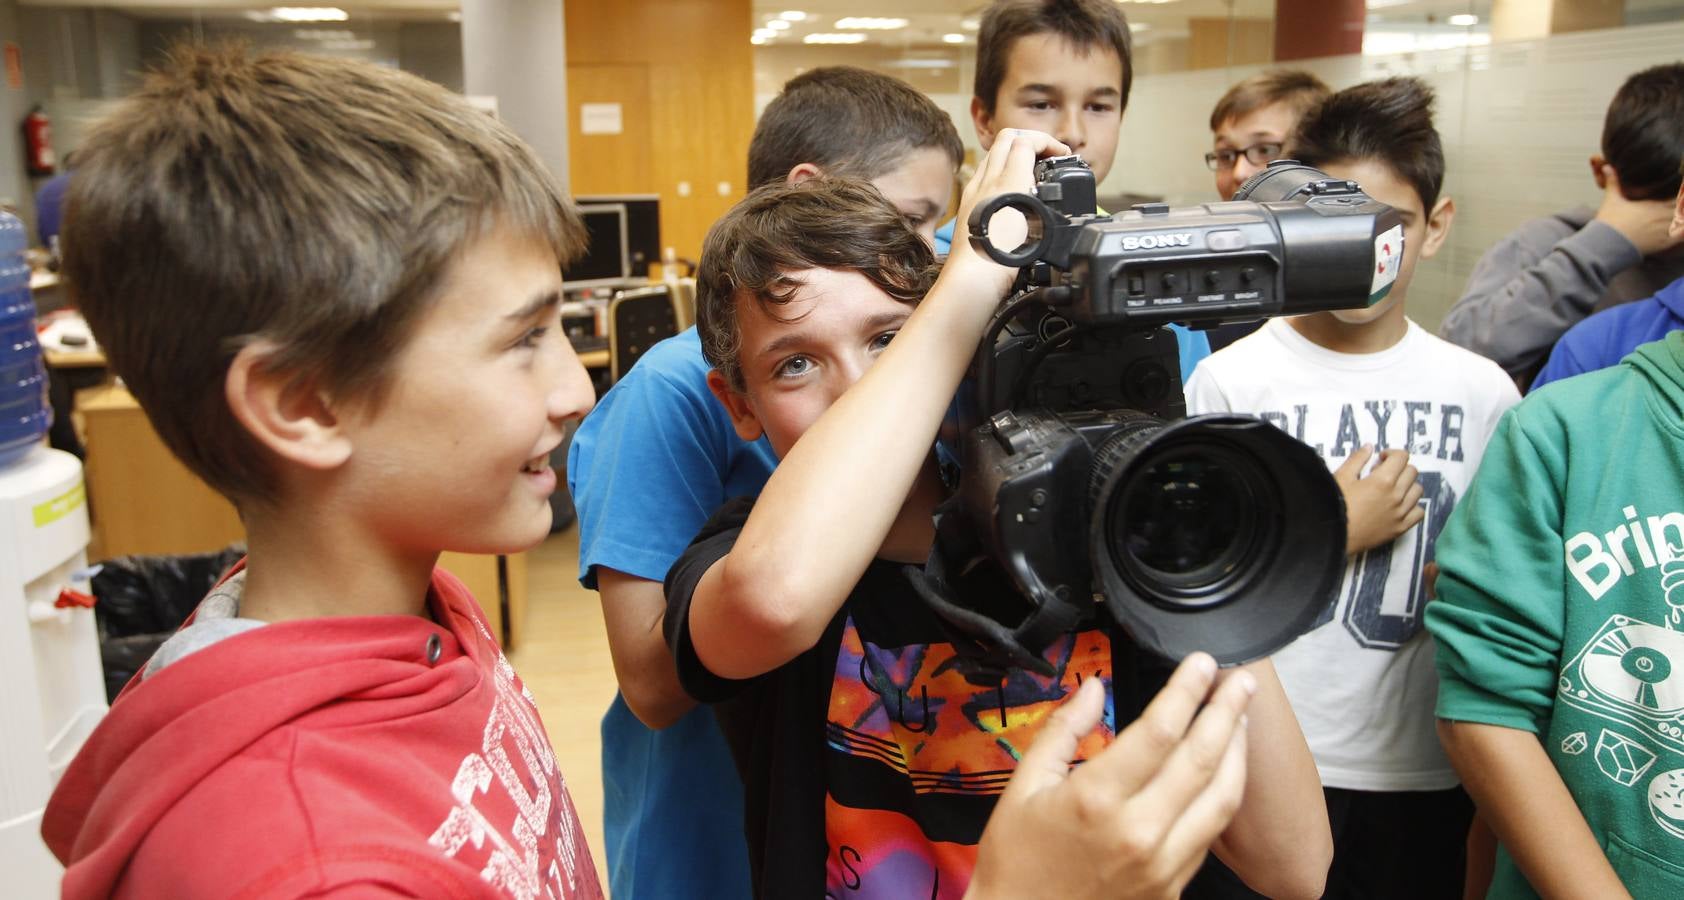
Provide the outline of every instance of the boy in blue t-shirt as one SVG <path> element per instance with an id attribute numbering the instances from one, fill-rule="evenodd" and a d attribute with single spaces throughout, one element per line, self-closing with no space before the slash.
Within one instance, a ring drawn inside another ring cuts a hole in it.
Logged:
<path id="1" fill-rule="evenodd" d="M 757 494 L 777 462 L 766 441 L 742 442 L 707 387 L 708 367 L 693 329 L 655 345 L 604 397 L 573 438 L 566 471 L 580 521 L 580 581 L 599 590 L 620 692 L 602 722 L 606 854 L 611 891 L 617 896 L 741 899 L 749 894 L 747 860 L 743 845 L 741 785 L 713 717 L 682 692 L 661 634 L 664 600 L 660 580 L 714 509 L 730 497 Z M 962 146 L 950 118 L 925 96 L 896 79 L 847 66 L 816 69 L 791 80 L 763 113 L 749 150 L 749 185 L 800 181 L 830 175 L 869 180 L 927 241 L 950 202 Z"/>

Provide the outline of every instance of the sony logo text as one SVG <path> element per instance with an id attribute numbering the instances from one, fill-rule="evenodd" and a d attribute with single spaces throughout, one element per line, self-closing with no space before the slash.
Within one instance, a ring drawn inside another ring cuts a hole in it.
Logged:
<path id="1" fill-rule="evenodd" d="M 1142 249 L 1151 249 L 1192 246 L 1193 233 L 1184 232 L 1182 233 L 1152 234 L 1136 236 L 1132 235 L 1123 237 L 1121 248 L 1126 251 Z"/>

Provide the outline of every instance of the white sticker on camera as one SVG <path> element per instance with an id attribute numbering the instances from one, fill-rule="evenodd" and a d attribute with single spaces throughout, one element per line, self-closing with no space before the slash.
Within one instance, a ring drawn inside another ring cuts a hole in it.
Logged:
<path id="1" fill-rule="evenodd" d="M 1371 285 L 1371 304 L 1378 301 L 1396 280 L 1400 269 L 1404 246 L 1404 234 L 1402 226 L 1398 224 L 1375 238 L 1375 269 Z"/>

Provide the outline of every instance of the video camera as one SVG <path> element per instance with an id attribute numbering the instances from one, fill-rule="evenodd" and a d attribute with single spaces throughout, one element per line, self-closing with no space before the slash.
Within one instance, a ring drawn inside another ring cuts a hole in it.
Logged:
<path id="1" fill-rule="evenodd" d="M 1333 600 L 1344 565 L 1345 515 L 1342 496 L 1319 455 L 1273 426 L 1252 417 L 1219 414 L 1186 419 L 1177 342 L 1168 322 L 1197 328 L 1274 316 L 1371 306 L 1388 294 L 1402 255 L 1402 218 L 1352 183 L 1285 159 L 1249 178 L 1231 201 L 1180 208 L 1148 203 L 1114 216 L 1098 215 L 1093 174 L 1081 159 L 1067 155 L 1038 162 L 1035 193 L 999 195 L 973 210 L 968 221 L 973 246 L 1002 264 L 1022 267 L 1014 295 L 1003 304 L 983 338 L 950 424 L 957 425 L 958 489 L 938 514 L 936 549 L 917 587 L 953 636 L 967 678 L 988 685 L 1014 667 L 1052 674 L 1040 652 L 1103 603 L 1138 645 L 1173 661 L 1202 649 L 1227 666 L 1265 657 L 1305 632 Z M 1004 571 L 1019 602 L 978 601 L 955 587 L 978 572 Z M 1028 220 L 1028 240 L 1011 252 L 994 247 L 987 230 L 994 214 L 1010 207 Z"/>

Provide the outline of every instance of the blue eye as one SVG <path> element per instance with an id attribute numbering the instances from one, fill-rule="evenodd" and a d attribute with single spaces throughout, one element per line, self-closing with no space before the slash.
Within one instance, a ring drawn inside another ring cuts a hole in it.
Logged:
<path id="1" fill-rule="evenodd" d="M 804 356 L 794 356 L 784 362 L 777 371 L 778 377 L 798 377 L 810 371 L 813 365 L 811 360 Z"/>
<path id="2" fill-rule="evenodd" d="M 872 349 L 879 351 L 885 348 L 891 343 L 897 332 L 890 331 L 879 335 L 872 340 Z"/>

